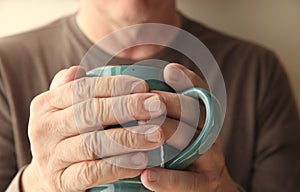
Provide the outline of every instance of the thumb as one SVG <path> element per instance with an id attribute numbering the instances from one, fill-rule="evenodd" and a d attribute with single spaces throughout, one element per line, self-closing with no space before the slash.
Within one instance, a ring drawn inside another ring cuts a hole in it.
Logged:
<path id="1" fill-rule="evenodd" d="M 174 89 L 178 91 L 180 91 L 184 90 L 188 88 L 196 87 L 203 88 L 207 90 L 209 90 L 208 86 L 207 85 L 204 80 L 203 80 L 195 73 L 182 65 L 175 63 L 170 63 L 165 67 L 164 72 L 164 81 Z"/>
<path id="2" fill-rule="evenodd" d="M 58 72 L 55 76 L 52 81 L 49 89 L 51 90 L 58 87 L 63 85 L 69 82 L 80 78 L 86 76 L 86 72 L 85 71 L 82 67 L 78 66 L 73 66 L 68 69 L 64 69 Z"/>

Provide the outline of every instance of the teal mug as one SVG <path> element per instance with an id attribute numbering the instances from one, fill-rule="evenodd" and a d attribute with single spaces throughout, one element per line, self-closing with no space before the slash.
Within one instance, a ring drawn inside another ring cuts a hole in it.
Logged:
<path id="1" fill-rule="evenodd" d="M 170 145 L 165 144 L 163 149 L 176 155 L 166 162 L 163 162 L 163 167 L 167 169 L 184 170 L 198 158 L 208 150 L 215 141 L 221 128 L 221 111 L 219 103 L 214 96 L 204 89 L 200 88 L 191 88 L 178 93 L 163 81 L 163 68 L 153 67 L 154 66 L 132 65 L 120 65 L 118 66 L 107 66 L 94 69 L 87 73 L 87 77 L 99 77 L 119 75 L 130 75 L 145 80 L 148 84 L 150 90 L 157 90 L 171 92 L 176 92 L 176 93 L 202 100 L 206 110 L 206 117 L 203 128 L 200 133 L 193 142 L 187 146 L 184 150 L 179 151 Z M 136 177 L 137 178 L 124 179 L 111 183 L 98 186 L 87 190 L 90 192 L 150 192 L 142 184 L 140 178 Z M 161 154 L 157 149 L 150 152 L 152 157 L 158 157 L 154 154 Z"/>

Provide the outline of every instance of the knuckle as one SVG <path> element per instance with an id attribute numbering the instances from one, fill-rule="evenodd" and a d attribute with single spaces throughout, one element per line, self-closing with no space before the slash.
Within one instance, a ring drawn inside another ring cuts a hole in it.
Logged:
<path id="1" fill-rule="evenodd" d="M 47 103 L 49 99 L 48 99 L 50 92 L 45 92 L 37 96 L 31 101 L 30 106 L 30 112 L 35 113 L 36 113 L 42 109 L 43 109 L 43 108 Z"/>
<path id="2" fill-rule="evenodd" d="M 44 134 L 48 135 L 50 134 L 47 134 L 52 132 L 52 133 L 58 129 L 56 128 L 61 126 L 60 121 L 59 121 L 55 118 L 51 116 L 52 117 L 47 117 L 42 119 L 40 122 L 40 125 L 38 130 L 37 128 L 39 134 L 44 135 Z"/>
<path id="3" fill-rule="evenodd" d="M 101 121 L 103 118 L 102 114 L 103 112 L 103 103 L 101 99 L 95 98 L 97 99 L 92 99 L 86 100 L 86 101 L 76 105 L 74 105 L 73 110 L 73 111 L 66 116 L 70 118 L 65 118 L 65 120 L 62 120 L 62 123 L 66 123 L 65 125 L 71 124 L 70 125 L 71 127 L 73 122 L 75 125 L 79 132 L 82 133 L 93 130 L 98 127 L 101 126 Z"/>
<path id="4" fill-rule="evenodd" d="M 135 148 L 136 146 L 136 142 L 137 140 L 135 135 L 137 134 L 134 134 L 129 131 L 122 131 L 121 137 L 122 143 L 122 144 L 128 148 Z"/>
<path id="5" fill-rule="evenodd" d="M 129 171 L 123 168 L 123 163 L 122 158 L 116 157 L 112 157 L 100 162 L 98 165 L 98 170 L 103 170 L 99 172 L 98 173 L 97 178 L 101 178 L 102 181 L 107 181 L 107 177 L 114 178 L 114 180 L 125 178 L 127 178 L 135 176 L 132 171 Z"/>
<path id="6" fill-rule="evenodd" d="M 97 142 L 91 141 L 93 137 L 87 137 L 84 139 L 80 139 L 79 147 L 80 151 L 80 154 L 81 152 L 83 156 L 89 159 L 95 160 L 96 158 L 94 152 L 95 151 L 97 150 L 97 154 L 98 152 L 99 151 L 101 147 L 97 146 Z M 96 133 L 92 133 L 90 134 L 94 134 Z"/>
<path id="7" fill-rule="evenodd" d="M 29 121 L 28 132 L 28 136 L 30 140 L 33 144 L 38 145 L 39 143 L 43 143 L 43 145 L 44 145 L 48 144 L 44 141 L 50 141 L 61 132 L 61 129 L 63 129 L 64 125 L 56 118 L 52 116 L 44 117 L 46 116 L 40 116 L 38 114 L 35 120 L 31 120 Z"/>
<path id="8" fill-rule="evenodd" d="M 91 97 L 92 93 L 92 82 L 94 81 L 89 80 L 85 77 L 86 78 L 81 78 L 76 80 L 76 81 L 70 83 L 71 89 L 73 93 L 73 97 L 75 102 L 78 101 L 80 101 Z"/>
<path id="9" fill-rule="evenodd" d="M 105 180 L 106 176 L 106 174 L 111 173 L 108 171 L 108 167 L 109 167 L 105 161 L 99 161 L 99 162 L 95 164 L 97 170 L 101 170 L 97 172 L 96 177 L 96 179 L 97 177 L 99 181 L 101 181 Z"/>
<path id="10" fill-rule="evenodd" d="M 104 160 L 102 161 L 98 161 L 95 165 L 96 170 L 94 178 L 96 178 L 91 182 L 96 183 L 100 181 L 103 183 L 106 183 L 109 179 L 110 181 L 112 177 L 118 179 L 116 178 L 120 178 L 120 169 L 115 163 L 108 160 Z"/>
<path id="11" fill-rule="evenodd" d="M 126 80 L 123 75 L 119 75 L 117 76 L 113 76 L 109 78 L 108 77 L 109 82 L 107 88 L 108 88 L 107 92 L 111 94 L 112 97 L 117 96 L 123 95 L 121 94 L 125 92 L 123 91 L 126 90 L 126 87 L 124 87 L 124 83 Z"/>
<path id="12" fill-rule="evenodd" d="M 65 190 L 65 186 L 63 186 L 62 175 L 62 173 L 60 173 L 56 179 L 56 189 L 59 189 L 56 191 L 65 191 L 64 188 Z"/>
<path id="13" fill-rule="evenodd" d="M 95 98 L 94 103 L 95 110 L 97 117 L 102 117 L 103 108 L 104 108 L 103 100 L 101 99 L 96 99 Z"/>
<path id="14" fill-rule="evenodd" d="M 117 130 L 112 133 L 111 134 L 111 139 L 108 141 L 106 146 L 108 145 L 110 149 L 121 150 L 118 148 L 125 149 L 131 148 L 135 146 L 136 140 L 132 133 L 129 131 L 127 131 L 123 129 L 124 130 Z M 116 146 L 116 141 L 119 144 L 117 145 Z M 114 149 L 117 148 L 119 149 Z"/>
<path id="15" fill-rule="evenodd" d="M 104 80 L 106 80 L 105 84 L 106 82 L 106 91 L 108 95 L 114 93 L 112 92 L 116 89 L 117 85 L 117 80 L 119 76 L 113 76 L 109 77 Z M 112 94 L 111 96 L 113 96 Z"/>
<path id="16" fill-rule="evenodd" d="M 198 187 L 199 180 L 198 182 L 197 177 L 195 174 L 191 174 L 191 181 L 189 185 L 188 186 L 189 190 L 187 191 L 195 192 L 193 191 L 197 191 Z"/>
<path id="17" fill-rule="evenodd" d="M 127 107 L 127 111 L 128 109 L 129 114 L 131 114 L 134 119 L 137 119 L 138 113 L 137 109 L 136 111 L 137 106 L 136 108 L 137 103 L 141 103 L 141 101 L 140 97 L 137 96 L 139 95 L 130 95 L 128 98 Z"/>
<path id="18" fill-rule="evenodd" d="M 52 176 L 48 177 L 49 178 L 47 184 L 51 190 L 56 191 L 62 191 L 62 186 L 61 181 L 59 177 L 56 176 L 58 175 L 53 175 L 55 176 L 50 177 Z"/>
<path id="19" fill-rule="evenodd" d="M 93 172 L 98 169 L 95 168 L 95 162 L 82 162 L 82 164 L 79 168 L 80 172 L 79 173 L 76 177 L 77 182 L 83 187 L 86 188 L 90 187 L 90 186 L 96 182 L 97 178 L 94 174 L 93 176 Z M 99 172 L 101 172 L 100 170 Z"/>
<path id="20" fill-rule="evenodd" d="M 42 133 L 41 129 L 38 129 L 32 126 L 29 126 L 28 132 L 28 136 L 32 144 L 38 143 L 39 139 L 40 139 L 42 134 L 40 133 Z"/>
<path id="21" fill-rule="evenodd" d="M 135 119 L 132 115 L 131 109 L 131 105 L 132 105 L 130 100 L 131 100 L 130 95 L 126 95 L 126 96 L 117 97 L 113 98 L 107 98 L 106 101 L 106 106 L 107 108 L 105 113 L 107 121 L 108 120 L 113 121 L 118 123 L 119 124 L 125 123 L 127 122 Z"/>
<path id="22" fill-rule="evenodd" d="M 56 129 L 51 129 L 54 131 L 59 134 L 63 134 L 62 135 L 66 132 L 67 127 L 70 127 L 71 125 L 70 120 L 74 119 L 73 114 L 65 113 L 64 114 L 60 114 L 56 120 L 53 118 L 52 117 L 53 122 L 52 123 L 52 127 Z"/>
<path id="23" fill-rule="evenodd" d="M 122 122 L 120 123 L 122 123 L 127 121 L 136 119 L 135 111 L 133 109 L 134 101 L 133 101 L 136 96 L 137 95 L 126 95 L 128 96 L 121 97 L 121 99 L 115 102 L 114 103 L 114 114 L 118 117 L 122 117 L 118 119 Z"/>
<path id="24" fill-rule="evenodd" d="M 110 166 L 109 170 L 110 168 L 110 174 L 114 175 L 115 176 L 117 177 L 115 178 L 120 178 L 121 173 L 120 172 L 120 168 L 116 166 L 118 165 L 115 164 L 110 164 L 109 168 Z"/>
<path id="25" fill-rule="evenodd" d="M 28 133 L 29 139 L 30 139 L 32 143 L 39 143 L 39 142 L 44 136 L 45 135 L 46 135 L 47 130 L 47 126 L 44 124 L 47 124 L 43 121 L 45 120 L 41 120 L 40 122 L 31 121 L 29 124 Z"/>
<path id="26" fill-rule="evenodd" d="M 36 111 L 38 108 L 39 110 L 40 104 L 40 96 L 35 97 L 31 102 L 30 105 L 30 112 L 32 113 Z"/>
<path id="27" fill-rule="evenodd" d="M 116 81 L 117 76 L 109 76 L 107 77 L 96 77 L 94 78 L 96 81 L 93 87 L 94 87 L 94 92 L 100 91 L 101 92 L 97 92 L 101 95 L 109 96 L 113 96 L 112 93 L 115 87 Z"/>
<path id="28" fill-rule="evenodd" d="M 145 108 L 143 107 L 144 97 L 143 97 L 139 94 L 133 94 L 135 95 L 131 95 L 128 97 L 127 108 L 127 109 L 129 113 L 133 118 L 134 119 L 139 119 L 139 116 L 144 113 L 146 112 Z"/>
<path id="29" fill-rule="evenodd" d="M 90 110 L 87 110 L 88 114 L 85 115 L 89 116 L 89 119 L 91 119 L 91 122 L 95 122 L 97 125 L 101 126 L 102 121 L 103 123 L 104 118 L 109 119 L 109 109 L 106 105 L 106 100 L 108 99 L 94 99 L 91 103 Z M 104 126 L 103 124 L 102 126 Z"/>
<path id="30" fill-rule="evenodd" d="M 119 95 L 124 94 L 128 94 L 136 92 L 146 92 L 148 89 L 148 85 L 144 80 L 128 75 L 120 75 L 116 80 L 115 85 L 116 89 L 116 93 Z"/>

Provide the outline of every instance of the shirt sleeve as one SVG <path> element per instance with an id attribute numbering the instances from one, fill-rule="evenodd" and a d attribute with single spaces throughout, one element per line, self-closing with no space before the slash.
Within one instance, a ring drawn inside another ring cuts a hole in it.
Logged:
<path id="1" fill-rule="evenodd" d="M 297 111 L 297 106 L 286 74 L 282 66 L 276 56 L 272 53 L 268 53 L 265 59 L 266 65 L 260 66 L 257 104 L 256 121 L 256 142 L 254 158 L 253 173 L 251 181 L 251 192 L 280 192 L 284 191 L 295 192 L 300 190 L 300 163 L 300 130 L 299 115 Z"/>
<path id="2" fill-rule="evenodd" d="M 28 166 L 24 166 L 24 167 L 20 169 L 12 181 L 9 185 L 7 189 L 6 188 L 6 192 L 20 192 L 24 191 L 22 189 L 21 178 L 24 171 L 24 169 Z"/>
<path id="3" fill-rule="evenodd" d="M 1 59 L 0 57 L 0 111 L 0 191 L 4 191 L 13 179 L 15 175 L 18 171 L 15 152 L 13 132 L 12 128 L 11 115 L 8 101 L 6 95 L 6 93 L 3 81 L 3 77 L 1 73 L 2 70 Z"/>

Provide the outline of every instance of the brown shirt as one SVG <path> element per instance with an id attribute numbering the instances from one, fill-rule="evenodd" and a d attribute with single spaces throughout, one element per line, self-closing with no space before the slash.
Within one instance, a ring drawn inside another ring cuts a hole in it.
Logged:
<path id="1" fill-rule="evenodd" d="M 300 127 L 299 118 L 294 100 L 287 77 L 280 63 L 273 53 L 259 46 L 227 36 L 190 20 L 184 18 L 183 29 L 190 32 L 202 41 L 210 50 L 219 64 L 225 80 L 228 99 L 226 117 L 221 134 L 221 138 L 227 166 L 232 178 L 247 191 L 257 192 L 300 191 Z M 73 16 L 68 16 L 36 30 L 10 37 L 0 39 L 0 191 L 4 191 L 21 168 L 29 163 L 31 159 L 30 145 L 27 135 L 30 102 L 37 95 L 47 90 L 52 79 L 59 70 L 78 64 L 88 49 L 92 44 L 79 29 Z M 178 62 L 190 67 L 189 61 L 183 56 L 177 53 L 168 52 L 164 54 L 158 54 L 159 59 L 171 62 Z M 19 174 L 11 185 L 10 191 L 18 191 Z M 120 63 L 129 61 L 119 61 Z"/>

